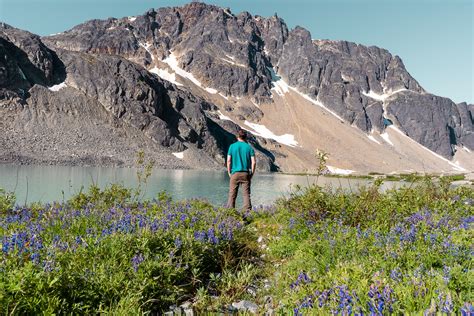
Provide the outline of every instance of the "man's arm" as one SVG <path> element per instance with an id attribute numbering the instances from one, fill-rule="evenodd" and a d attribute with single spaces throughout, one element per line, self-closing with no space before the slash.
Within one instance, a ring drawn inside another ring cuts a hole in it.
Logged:
<path id="1" fill-rule="evenodd" d="M 227 157 L 227 171 L 230 178 L 231 175 L 231 157 L 229 154 Z"/>
<path id="2" fill-rule="evenodd" d="M 251 156 L 251 176 L 253 176 L 255 172 L 256 166 L 256 158 L 255 156 Z"/>

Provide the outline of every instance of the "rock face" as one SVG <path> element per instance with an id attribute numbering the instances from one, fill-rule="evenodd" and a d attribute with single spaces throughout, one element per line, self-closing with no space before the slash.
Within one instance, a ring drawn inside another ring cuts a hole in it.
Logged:
<path id="1" fill-rule="evenodd" d="M 458 136 L 459 142 L 468 148 L 474 148 L 474 104 L 468 104 L 464 102 L 457 104 L 457 108 L 459 113 L 460 119 L 462 126 L 457 126 L 455 130 Z"/>
<path id="2" fill-rule="evenodd" d="M 35 84 L 52 85 L 63 80 L 65 76 L 64 67 L 54 52 L 45 46 L 37 35 L 16 29 L 2 23 L 0 27 L 0 99 L 10 99 L 19 98 L 23 100 L 28 96 L 28 90 Z"/>
<path id="3" fill-rule="evenodd" d="M 393 98 L 387 102 L 388 115 L 393 118 L 394 122 L 399 126 L 412 138 L 435 152 L 447 157 L 454 155 L 454 146 L 466 139 L 469 143 L 469 136 L 462 133 L 469 133 L 469 128 L 472 132 L 472 120 L 466 116 L 466 112 L 461 112 L 455 104 L 449 99 L 426 94 L 420 95 L 410 91 L 405 91 L 398 94 L 397 98 Z M 462 124 L 471 124 L 462 127 Z"/>
<path id="4" fill-rule="evenodd" d="M 221 108 L 214 102 L 213 95 L 225 98 L 225 108 L 233 112 L 240 121 L 258 122 L 265 115 L 258 105 L 273 103 L 276 86 L 283 83 L 304 96 L 325 107 L 346 122 L 364 132 L 384 132 L 388 124 L 393 124 L 406 135 L 433 151 L 449 159 L 453 157 L 458 146 L 474 149 L 473 105 L 454 103 L 450 100 L 427 93 L 405 68 L 401 59 L 378 47 L 368 47 L 345 41 L 314 40 L 306 29 L 298 27 L 290 31 L 279 16 L 264 18 L 244 12 L 234 16 L 229 10 L 196 2 L 181 7 L 153 9 L 137 17 L 88 21 L 60 34 L 41 38 L 33 34 L 0 23 L 0 106 L 15 111 L 17 119 L 36 106 L 47 109 L 62 108 L 59 99 L 75 98 L 85 103 L 74 105 L 74 115 L 100 110 L 107 124 L 130 130 L 129 134 L 137 133 L 169 153 L 189 150 L 216 166 L 222 166 L 228 146 L 234 139 L 232 134 L 239 126 L 218 113 Z M 275 151 L 275 142 L 256 134 L 251 140 L 258 151 L 260 167 L 266 170 L 276 170 L 275 156 L 283 155 Z M 183 77 L 187 84 L 175 82 L 176 75 Z M 201 89 L 204 94 L 196 94 L 191 86 Z M 250 102 L 237 101 L 242 98 Z"/>
<path id="5" fill-rule="evenodd" d="M 1 54 L 4 58 L 2 66 L 1 88 L 3 103 L 9 100 L 17 101 L 25 106 L 17 108 L 17 117 L 28 123 L 39 109 L 52 114 L 47 114 L 42 118 L 47 121 L 52 119 L 54 110 L 75 116 L 80 119 L 81 114 L 85 116 L 90 112 L 102 111 L 104 122 L 111 121 L 115 124 L 123 124 L 140 132 L 152 141 L 175 152 L 181 152 L 192 146 L 209 157 L 215 164 L 207 167 L 215 167 L 224 160 L 227 148 L 234 141 L 234 137 L 205 113 L 215 111 L 216 107 L 202 99 L 182 90 L 150 73 L 140 66 L 120 56 L 104 54 L 90 54 L 59 49 L 53 51 L 47 48 L 37 36 L 6 26 L 0 34 Z M 260 168 L 270 170 L 272 162 L 268 159 L 262 159 Z M 69 100 L 80 100 L 82 104 L 71 104 Z M 54 85 L 61 77 L 57 73 L 62 75 L 64 82 Z M 10 111 L 16 107 L 10 106 Z"/>
<path id="6" fill-rule="evenodd" d="M 373 129 L 382 130 L 380 110 L 380 105 L 374 107 L 374 100 L 363 93 L 371 92 L 381 95 L 387 92 L 403 89 L 408 89 L 418 92 L 424 92 L 419 85 L 406 71 L 401 61 L 397 56 L 393 57 L 388 51 L 375 47 L 367 47 L 344 41 L 313 41 L 308 31 L 298 27 L 290 33 L 288 40 L 285 44 L 282 56 L 278 64 L 280 74 L 287 80 L 289 84 L 296 87 L 304 93 L 328 106 L 340 115 L 343 119 L 367 132 Z M 295 55 L 301 62 L 295 62 Z"/>
<path id="7" fill-rule="evenodd" d="M 114 19 L 103 21 L 93 20 L 80 25 L 67 32 L 46 39 L 49 43 L 65 49 L 93 53 L 119 54 L 144 65 L 153 64 L 153 57 L 162 60 L 169 56 L 171 51 L 178 55 L 180 68 L 192 73 L 207 87 L 218 90 L 225 95 L 243 96 L 250 95 L 257 100 L 266 100 L 270 99 L 271 80 L 267 68 L 267 60 L 263 53 L 263 42 L 255 19 L 248 13 L 243 13 L 236 17 L 220 8 L 199 3 L 193 3 L 180 8 L 166 8 L 148 11 L 145 15 L 132 19 L 128 18 L 118 20 Z"/>

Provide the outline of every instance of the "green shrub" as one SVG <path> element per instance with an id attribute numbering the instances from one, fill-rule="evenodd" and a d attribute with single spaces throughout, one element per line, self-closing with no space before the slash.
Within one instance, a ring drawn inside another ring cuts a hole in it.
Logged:
<path id="1" fill-rule="evenodd" d="M 12 193 L 5 192 L 5 190 L 1 188 L 0 189 L 0 214 L 3 213 L 5 213 L 12 210 L 14 206 L 16 199 L 15 195 Z"/>
<path id="2" fill-rule="evenodd" d="M 297 315 L 316 314 L 320 315 L 360 313 L 369 314 L 446 313 L 461 314 L 461 309 L 467 314 L 472 311 L 473 292 L 472 252 L 474 201 L 474 190 L 468 187 L 450 188 L 450 180 L 425 178 L 414 185 L 380 194 L 378 188 L 380 182 L 371 187 L 362 188 L 356 193 L 346 193 L 316 186 L 294 192 L 289 198 L 280 200 L 276 217 L 261 219 L 260 228 L 276 219 L 279 227 L 277 236 L 269 236 L 268 250 L 272 283 L 276 285 L 269 293 L 281 300 L 280 311 L 285 313 L 290 311 Z"/>
<path id="3" fill-rule="evenodd" d="M 129 203 L 132 197 L 132 190 L 124 187 L 119 184 L 113 184 L 101 190 L 97 185 L 91 185 L 87 192 L 83 192 L 83 188 L 81 188 L 80 192 L 75 195 L 69 199 L 68 204 L 73 208 L 80 209 L 90 204 L 95 206 L 99 208 L 103 208 L 107 209 L 113 206 L 122 204 Z"/>

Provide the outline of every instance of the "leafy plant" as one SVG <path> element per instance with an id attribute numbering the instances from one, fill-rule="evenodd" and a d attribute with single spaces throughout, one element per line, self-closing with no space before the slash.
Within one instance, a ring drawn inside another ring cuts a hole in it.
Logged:
<path id="1" fill-rule="evenodd" d="M 144 151 L 139 151 L 137 155 L 136 166 L 137 164 L 137 176 L 138 184 L 136 190 L 135 188 L 134 196 L 136 199 L 143 198 L 143 195 L 145 192 L 149 177 L 151 176 L 154 165 L 154 160 L 147 160 L 145 156 Z"/>
<path id="2" fill-rule="evenodd" d="M 5 213 L 11 210 L 12 210 L 13 206 L 14 206 L 16 199 L 15 195 L 12 193 L 5 192 L 5 190 L 1 188 L 0 189 L 0 214 L 3 213 Z"/>
<path id="3" fill-rule="evenodd" d="M 327 152 L 318 149 L 316 152 L 315 156 L 316 156 L 318 162 L 317 171 L 317 177 L 318 177 L 327 173 L 327 162 L 329 155 Z"/>

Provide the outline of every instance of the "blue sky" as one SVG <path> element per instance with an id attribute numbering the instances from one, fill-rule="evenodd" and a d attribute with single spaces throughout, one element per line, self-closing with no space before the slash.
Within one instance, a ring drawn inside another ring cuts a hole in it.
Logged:
<path id="1" fill-rule="evenodd" d="M 474 41 L 473 21 L 474 9 L 473 0 L 277 0 L 208 0 L 204 2 L 231 8 L 232 12 L 237 13 L 244 11 L 265 16 L 270 16 L 276 13 L 286 21 L 290 28 L 300 25 L 310 30 L 313 38 L 323 39 L 346 40 L 367 45 L 374 45 L 385 48 L 402 58 L 408 70 L 426 90 L 437 95 L 448 97 L 457 102 L 467 101 L 474 104 Z M 0 0 L 0 21 L 42 35 L 46 35 L 63 31 L 86 20 L 94 18 L 121 17 L 140 14 L 151 8 L 181 5 L 190 1 L 172 0 Z"/>

